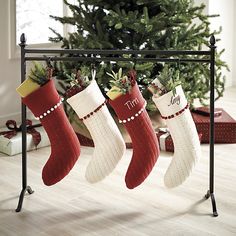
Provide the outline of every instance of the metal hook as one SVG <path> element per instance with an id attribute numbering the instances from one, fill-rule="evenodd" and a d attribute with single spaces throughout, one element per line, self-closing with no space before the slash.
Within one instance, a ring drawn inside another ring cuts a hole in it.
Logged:
<path id="1" fill-rule="evenodd" d="M 179 71 L 180 67 L 180 58 L 178 58 L 176 64 L 177 64 L 177 68 Z"/>
<path id="2" fill-rule="evenodd" d="M 180 73 L 180 58 L 178 58 L 176 63 L 177 65 L 177 70 L 176 68 L 177 73 L 176 75 L 177 77 L 177 81 L 179 79 Z"/>
<path id="3" fill-rule="evenodd" d="M 46 62 L 47 64 L 48 69 L 49 68 L 53 68 L 51 57 L 48 57 Z"/>
<path id="4" fill-rule="evenodd" d="M 94 80 L 96 76 L 96 70 L 95 63 L 95 59 L 91 64 L 91 70 L 92 80 Z"/>
<path id="5" fill-rule="evenodd" d="M 52 62 L 51 57 L 49 57 L 45 55 L 42 56 L 45 58 L 46 64 L 47 78 L 48 80 L 52 78 L 53 74 L 53 70 L 54 68 L 51 62 Z"/>
<path id="6" fill-rule="evenodd" d="M 46 61 L 47 68 L 53 68 L 53 66 L 51 62 L 52 62 L 52 61 L 51 57 L 49 57 L 45 55 L 42 56 L 45 58 L 45 63 Z"/>
<path id="7" fill-rule="evenodd" d="M 178 68 L 180 72 L 181 59 L 179 58 L 178 58 Z"/>
<path id="8" fill-rule="evenodd" d="M 137 55 L 134 55 L 133 61 L 134 63 L 133 69 L 136 70 L 137 59 Z"/>

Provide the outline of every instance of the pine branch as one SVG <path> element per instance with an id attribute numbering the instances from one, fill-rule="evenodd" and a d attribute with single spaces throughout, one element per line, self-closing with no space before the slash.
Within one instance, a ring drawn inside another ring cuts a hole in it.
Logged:
<path id="1" fill-rule="evenodd" d="M 62 42 L 62 48 L 101 49 L 127 49 L 186 50 L 200 50 L 209 45 L 210 34 L 214 33 L 217 43 L 221 28 L 212 32 L 210 28 L 210 18 L 218 16 L 214 15 L 205 15 L 203 12 L 205 8 L 204 3 L 196 7 L 193 0 L 185 0 L 181 1 L 173 0 L 129 0 L 125 1 L 109 0 L 78 0 L 73 4 L 67 2 L 69 1 L 64 0 L 65 4 L 69 7 L 74 17 L 52 17 L 63 24 L 73 24 L 77 30 L 65 38 L 53 30 L 55 36 L 49 39 L 54 42 Z M 179 69 L 180 73 L 180 81 L 187 95 L 189 102 L 191 103 L 198 97 L 202 104 L 207 103 L 209 87 L 209 71 L 207 67 L 199 64 L 184 63 L 177 68 L 174 64 L 170 66 L 174 71 Z M 162 65 L 158 63 L 154 63 L 149 65 L 145 63 L 136 63 L 137 77 L 137 81 L 141 87 L 146 100 L 149 101 L 151 97 L 150 93 L 145 93 L 145 86 L 164 70 Z M 97 62 L 97 80 L 100 87 L 103 92 L 109 88 L 110 77 L 105 73 L 108 71 L 117 71 L 121 66 L 125 73 L 134 67 L 134 63 L 130 62 L 107 62 L 101 65 Z M 227 65 L 222 59 L 222 52 L 216 52 L 216 98 L 222 96 L 224 89 L 224 76 L 221 72 L 223 68 L 229 69 Z M 65 71 L 70 75 L 72 69 L 77 69 L 84 65 L 90 66 L 89 62 L 68 63 L 64 62 L 62 67 L 58 68 L 56 74 L 56 78 L 63 82 L 67 79 L 61 71 Z M 150 57 L 149 54 L 144 57 Z"/>
<path id="2" fill-rule="evenodd" d="M 29 74 L 28 77 L 29 78 L 33 81 L 42 86 L 43 85 L 48 82 L 48 78 L 47 69 L 41 64 L 37 62 L 33 62 L 34 67 L 32 68 L 31 69 Z"/>

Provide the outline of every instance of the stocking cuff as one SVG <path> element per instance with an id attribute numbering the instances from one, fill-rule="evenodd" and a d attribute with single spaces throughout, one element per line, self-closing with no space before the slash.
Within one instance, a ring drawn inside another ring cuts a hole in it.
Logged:
<path id="1" fill-rule="evenodd" d="M 164 119 L 169 119 L 173 118 L 178 115 L 182 113 L 186 109 L 188 108 L 187 100 L 180 84 L 175 88 L 176 90 L 176 94 L 173 93 L 173 91 L 171 91 L 167 93 L 160 97 L 156 98 L 153 96 L 152 98 L 154 102 L 159 110 L 161 114 Z"/>
<path id="2" fill-rule="evenodd" d="M 38 89 L 22 99 L 22 102 L 32 111 L 35 116 L 35 117 L 42 118 L 47 115 L 59 106 L 61 105 L 61 101 L 62 101 L 56 89 L 52 80 L 49 80 L 46 84 L 42 86 Z"/>
<path id="3" fill-rule="evenodd" d="M 64 100 L 64 98 L 61 98 L 60 101 L 49 109 L 44 111 L 44 112 L 41 113 L 41 115 L 35 117 L 36 120 L 38 120 L 42 119 L 53 112 L 61 105 Z"/>
<path id="4" fill-rule="evenodd" d="M 120 96 L 117 98 L 113 100 L 109 100 L 109 102 L 115 111 L 121 123 L 126 123 L 127 120 L 128 122 L 128 119 L 133 120 L 135 116 L 139 116 L 135 114 L 141 114 L 141 113 L 145 108 L 146 101 L 145 100 L 142 96 L 142 95 L 138 87 L 137 82 L 132 88 L 130 92 Z M 125 122 L 123 122 L 121 121 L 125 121 Z"/>
<path id="5" fill-rule="evenodd" d="M 73 96 L 68 99 L 67 100 L 67 101 L 76 112 L 78 115 L 80 119 L 87 119 L 84 117 L 87 117 L 91 114 L 95 112 L 99 109 L 101 108 L 101 106 L 105 105 L 105 99 L 100 90 L 95 80 L 92 80 L 89 86 L 82 91 Z"/>

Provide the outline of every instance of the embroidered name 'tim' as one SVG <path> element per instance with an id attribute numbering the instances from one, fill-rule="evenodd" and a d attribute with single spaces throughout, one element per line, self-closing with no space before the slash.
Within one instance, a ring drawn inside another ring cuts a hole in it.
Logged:
<path id="1" fill-rule="evenodd" d="M 134 107 L 139 103 L 139 101 L 136 97 L 135 99 L 127 101 L 124 105 L 128 107 L 129 110 Z"/>

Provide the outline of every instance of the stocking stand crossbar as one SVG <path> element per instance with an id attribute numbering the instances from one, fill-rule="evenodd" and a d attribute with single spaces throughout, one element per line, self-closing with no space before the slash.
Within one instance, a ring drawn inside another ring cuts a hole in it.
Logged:
<path id="1" fill-rule="evenodd" d="M 215 70 L 215 52 L 216 48 L 215 43 L 215 39 L 213 35 L 211 36 L 210 41 L 209 50 L 204 51 L 186 50 L 106 50 L 90 49 L 86 50 L 76 49 L 35 49 L 26 47 L 26 39 L 25 34 L 22 34 L 20 39 L 21 55 L 21 82 L 25 81 L 26 71 L 26 61 L 46 61 L 49 57 L 51 61 L 89 61 L 93 62 L 98 61 L 118 61 L 163 62 L 172 63 L 170 62 L 181 63 L 204 63 L 210 66 L 210 134 L 209 141 L 210 145 L 209 164 L 209 189 L 205 195 L 205 199 L 210 198 L 212 203 L 213 217 L 218 216 L 214 194 L 214 104 L 215 96 L 214 92 Z M 24 197 L 27 191 L 31 195 L 33 191 L 27 183 L 27 164 L 26 133 L 26 107 L 22 102 L 22 177 L 22 189 L 19 198 L 18 205 L 15 212 L 20 212 L 22 208 Z M 134 56 L 131 58 L 126 58 L 121 56 L 127 54 Z M 202 58 L 191 58 L 185 56 L 205 56 Z M 138 57 L 138 55 L 148 55 L 153 57 L 146 57 L 144 58 Z M 71 56 L 61 56 L 65 54 Z M 36 53 L 36 56 L 31 55 Z M 184 56 L 187 58 L 182 58 Z"/>

